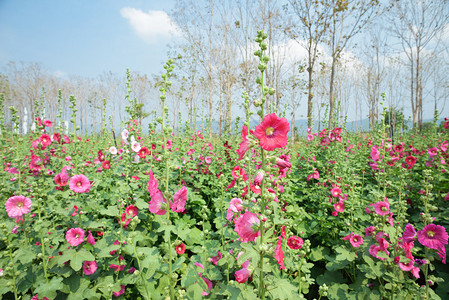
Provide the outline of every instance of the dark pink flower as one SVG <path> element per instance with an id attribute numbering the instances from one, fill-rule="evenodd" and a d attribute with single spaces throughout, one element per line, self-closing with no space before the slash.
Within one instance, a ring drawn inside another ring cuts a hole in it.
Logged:
<path id="1" fill-rule="evenodd" d="M 405 243 L 409 243 L 415 240 L 416 236 L 416 231 L 414 227 L 410 224 L 406 224 L 404 232 L 402 236 L 402 241 Z"/>
<path id="2" fill-rule="evenodd" d="M 279 269 L 285 269 L 284 260 L 284 254 L 282 248 L 282 240 L 281 236 L 279 236 L 276 248 L 275 249 L 275 253 L 274 257 L 277 261 L 280 266 Z"/>
<path id="3" fill-rule="evenodd" d="M 287 241 L 287 245 L 292 249 L 301 249 L 304 244 L 304 243 L 303 239 L 297 236 L 291 236 Z"/>
<path id="4" fill-rule="evenodd" d="M 73 176 L 70 180 L 69 183 L 69 185 L 70 189 L 76 193 L 88 193 L 91 187 L 91 185 L 88 179 L 85 175 L 81 174 Z"/>
<path id="5" fill-rule="evenodd" d="M 237 153 L 239 156 L 239 160 L 242 160 L 245 154 L 249 148 L 250 144 L 249 140 L 247 138 L 248 133 L 248 129 L 244 124 L 241 133 L 242 141 L 239 145 L 239 150 L 238 148 Z"/>
<path id="6" fill-rule="evenodd" d="M 246 268 L 243 268 L 235 272 L 235 280 L 239 283 L 245 283 L 248 279 L 250 275 L 250 271 Z"/>
<path id="7" fill-rule="evenodd" d="M 92 245 L 95 245 L 96 243 L 95 239 L 90 231 L 88 231 L 87 242 Z"/>
<path id="8" fill-rule="evenodd" d="M 187 198 L 187 189 L 184 185 L 182 188 L 175 193 L 173 199 L 173 203 L 170 203 L 170 209 L 174 212 L 181 212 L 185 211 L 185 207 Z"/>
<path id="9" fill-rule="evenodd" d="M 340 187 L 335 187 L 330 190 L 332 191 L 330 191 L 332 196 L 334 197 L 338 197 L 341 193 L 342 192 Z"/>
<path id="10" fill-rule="evenodd" d="M 218 251 L 218 255 L 210 258 L 209 261 L 213 263 L 215 265 L 217 265 L 219 260 L 223 257 L 220 251 Z"/>
<path id="11" fill-rule="evenodd" d="M 31 210 L 32 201 L 28 198 L 24 196 L 20 195 L 21 196 L 13 196 L 8 199 L 5 204 L 5 208 L 7 213 L 10 218 L 20 218 L 24 215 L 30 212 Z"/>
<path id="12" fill-rule="evenodd" d="M 272 151 L 277 148 L 281 148 L 287 145 L 288 141 L 287 136 L 288 131 L 289 133 L 290 127 L 288 121 L 284 118 L 280 118 L 274 113 L 264 116 L 263 121 L 255 128 L 255 135 L 260 141 L 261 148 L 267 151 Z"/>
<path id="13" fill-rule="evenodd" d="M 43 123 L 46 127 L 52 127 L 52 122 L 49 120 L 44 120 Z"/>
<path id="14" fill-rule="evenodd" d="M 375 227 L 373 226 L 368 226 L 370 227 L 366 227 L 365 230 L 365 236 L 372 236 L 373 232 L 375 231 Z"/>
<path id="15" fill-rule="evenodd" d="M 246 211 L 245 213 L 240 215 L 235 221 L 235 231 L 240 235 L 239 240 L 245 243 L 256 240 L 256 237 L 260 236 L 260 230 L 258 230 L 259 225 L 260 221 L 256 214 Z"/>
<path id="16" fill-rule="evenodd" d="M 94 273 L 97 269 L 97 265 L 96 261 L 84 261 L 83 266 L 83 271 L 85 275 L 90 275 Z"/>
<path id="17" fill-rule="evenodd" d="M 180 254 L 184 254 L 184 253 L 186 249 L 186 248 L 185 244 L 182 243 L 176 246 L 176 250 L 177 254 L 182 255 Z"/>
<path id="18" fill-rule="evenodd" d="M 68 243 L 72 246 L 77 246 L 84 242 L 84 238 L 85 234 L 83 229 L 79 228 L 71 228 L 66 232 L 66 236 L 65 237 Z"/>
<path id="19" fill-rule="evenodd" d="M 125 290 L 125 286 L 124 285 L 120 285 L 121 289 L 117 292 L 113 292 L 113 294 L 115 297 L 119 297 L 120 295 L 124 294 Z"/>
<path id="20" fill-rule="evenodd" d="M 151 169 L 149 172 L 149 180 L 147 183 L 148 187 L 148 191 L 149 191 L 151 197 L 153 197 L 156 193 L 160 192 L 158 188 L 158 182 L 155 178 Z"/>
<path id="21" fill-rule="evenodd" d="M 213 285 L 211 281 L 207 278 L 206 277 L 202 277 L 202 278 L 206 284 L 209 290 L 210 293 L 210 291 L 213 287 Z M 206 296 L 210 294 L 209 293 L 203 290 L 202 295 L 202 296 Z"/>
<path id="22" fill-rule="evenodd" d="M 350 239 L 349 242 L 350 240 L 351 245 L 355 248 L 360 247 L 363 243 L 363 239 L 360 235 L 354 234 L 353 234 Z"/>
<path id="23" fill-rule="evenodd" d="M 343 212 L 345 208 L 345 206 L 343 202 L 342 201 L 338 201 L 340 202 L 333 204 L 335 211 L 339 212 Z"/>
<path id="24" fill-rule="evenodd" d="M 54 181 L 58 186 L 63 187 L 61 186 L 66 186 L 70 178 L 66 170 L 64 169 L 59 173 L 55 175 Z"/>
<path id="25" fill-rule="evenodd" d="M 161 210 L 162 204 L 166 203 L 166 201 L 161 192 L 158 189 L 158 192 L 152 196 L 151 195 L 151 199 L 149 203 L 149 211 L 158 215 L 164 215 L 166 212 L 166 210 L 162 209 Z"/>
<path id="26" fill-rule="evenodd" d="M 51 143 L 51 137 L 47 134 L 42 134 L 39 138 L 39 140 L 44 148 L 45 147 L 46 147 L 50 145 Z"/>
<path id="27" fill-rule="evenodd" d="M 385 200 L 384 201 L 380 201 L 374 204 L 375 213 L 382 216 L 389 214 L 389 203 L 387 198 L 385 196 Z"/>
<path id="28" fill-rule="evenodd" d="M 423 245 L 429 248 L 433 249 L 437 249 L 443 247 L 448 243 L 448 234 L 443 226 L 433 224 L 429 224 L 422 229 L 417 232 L 418 241 Z"/>

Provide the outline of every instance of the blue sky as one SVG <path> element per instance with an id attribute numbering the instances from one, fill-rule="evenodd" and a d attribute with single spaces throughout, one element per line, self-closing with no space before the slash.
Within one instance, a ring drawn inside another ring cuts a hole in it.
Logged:
<path id="1" fill-rule="evenodd" d="M 38 62 L 51 72 L 62 74 L 79 75 L 89 77 L 94 77 L 106 71 L 122 74 L 129 68 L 133 71 L 150 74 L 158 73 L 167 58 L 167 43 L 176 38 L 176 28 L 170 25 L 168 17 L 163 11 L 169 12 L 174 4 L 174 0 L 155 1 L 156 0 L 144 1 L 96 0 L 92 1 L 70 0 L 59 1 L 55 0 L 0 0 L 0 73 L 3 66 L 10 61 Z"/>

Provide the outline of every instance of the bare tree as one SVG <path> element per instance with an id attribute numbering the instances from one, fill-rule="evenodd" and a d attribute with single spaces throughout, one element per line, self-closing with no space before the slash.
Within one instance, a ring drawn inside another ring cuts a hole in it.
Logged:
<path id="1" fill-rule="evenodd" d="M 392 31 L 399 39 L 408 64 L 410 77 L 410 102 L 414 127 L 422 128 L 423 100 L 423 92 L 424 88 L 423 81 L 423 69 L 432 53 L 437 50 L 439 44 L 436 38 L 446 27 L 449 20 L 449 12 L 447 6 L 447 2 L 443 0 L 430 0 L 426 1 L 420 0 L 403 0 L 394 2 L 394 8 L 391 12 L 390 22 L 392 26 Z"/>

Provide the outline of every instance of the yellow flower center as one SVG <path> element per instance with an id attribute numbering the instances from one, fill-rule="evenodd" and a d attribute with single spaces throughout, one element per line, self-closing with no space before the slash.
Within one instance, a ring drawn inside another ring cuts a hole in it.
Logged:
<path id="1" fill-rule="evenodd" d="M 266 129 L 266 135 L 269 136 L 273 135 L 274 129 L 275 128 L 269 127 Z"/>
<path id="2" fill-rule="evenodd" d="M 80 237 L 80 234 L 76 234 L 75 237 L 78 238 Z"/>
<path id="3" fill-rule="evenodd" d="M 82 183 L 81 182 L 77 182 L 76 185 L 79 187 L 81 187 Z"/>
<path id="4" fill-rule="evenodd" d="M 18 202 L 17 205 L 17 207 L 22 208 L 24 204 L 22 203 L 24 202 Z"/>
<path id="5" fill-rule="evenodd" d="M 428 237 L 434 237 L 435 233 L 436 232 L 430 231 L 428 231 L 427 234 Z"/>

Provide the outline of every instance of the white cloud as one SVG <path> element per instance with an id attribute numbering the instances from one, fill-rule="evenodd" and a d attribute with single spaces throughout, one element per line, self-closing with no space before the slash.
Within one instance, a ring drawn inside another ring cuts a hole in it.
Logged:
<path id="1" fill-rule="evenodd" d="M 157 10 L 150 10 L 146 13 L 137 9 L 129 7 L 125 7 L 120 10 L 121 15 L 130 22 L 130 24 L 138 36 L 148 43 L 152 44 L 158 42 L 158 38 L 169 38 L 175 36 L 180 36 L 181 32 L 177 25 L 173 22 L 166 12 Z"/>

